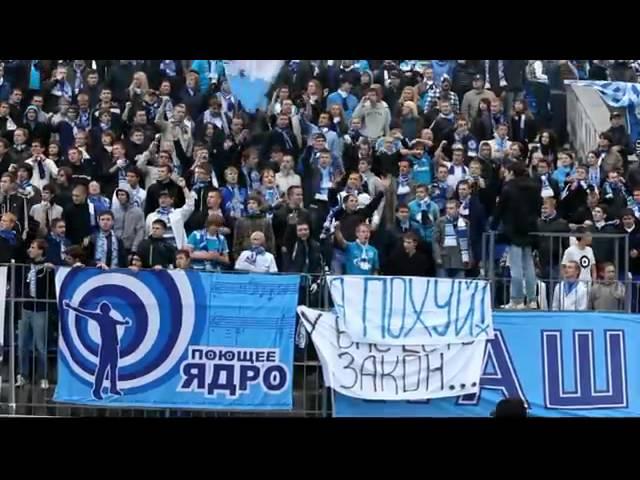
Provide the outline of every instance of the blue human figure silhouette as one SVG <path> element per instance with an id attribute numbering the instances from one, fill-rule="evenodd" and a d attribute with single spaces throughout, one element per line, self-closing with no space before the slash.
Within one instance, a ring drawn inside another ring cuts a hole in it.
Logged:
<path id="1" fill-rule="evenodd" d="M 120 353 L 119 348 L 119 341 L 116 327 L 119 325 L 130 326 L 132 323 L 130 319 L 118 320 L 112 316 L 113 307 L 107 301 L 102 301 L 98 306 L 97 310 L 87 310 L 70 304 L 69 300 L 63 300 L 63 307 L 68 309 L 86 318 L 94 321 L 98 324 L 100 337 L 100 342 L 97 368 L 94 377 L 94 383 L 92 392 L 92 396 L 97 400 L 103 400 L 102 389 L 103 385 L 108 369 L 110 381 L 110 394 L 121 396 L 122 392 L 118 389 L 118 365 Z"/>

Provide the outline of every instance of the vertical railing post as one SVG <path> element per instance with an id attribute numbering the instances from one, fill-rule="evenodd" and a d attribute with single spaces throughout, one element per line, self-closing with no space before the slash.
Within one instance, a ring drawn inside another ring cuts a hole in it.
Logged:
<path id="1" fill-rule="evenodd" d="M 9 415 L 15 415 L 16 411 L 16 368 L 15 361 L 16 357 L 15 334 L 15 301 L 16 291 L 15 287 L 16 277 L 16 264 L 12 258 L 10 268 L 10 288 L 9 311 L 9 395 Z"/>

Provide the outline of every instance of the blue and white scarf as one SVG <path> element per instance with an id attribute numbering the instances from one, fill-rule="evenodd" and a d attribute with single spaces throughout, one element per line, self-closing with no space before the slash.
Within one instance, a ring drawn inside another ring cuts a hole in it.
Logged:
<path id="1" fill-rule="evenodd" d="M 73 92 L 72 86 L 66 81 L 57 82 L 52 90 L 52 94 L 59 97 L 64 97 L 70 100 L 72 98 Z"/>
<path id="2" fill-rule="evenodd" d="M 545 174 L 540 176 L 540 178 L 542 185 L 541 193 L 541 197 L 546 198 L 555 196 L 553 190 L 550 185 L 548 178 L 548 174 Z"/>
<path id="3" fill-rule="evenodd" d="M 220 113 L 215 116 L 212 114 L 210 110 L 206 110 L 203 115 L 203 123 L 205 124 L 210 123 L 217 126 L 218 128 L 222 128 L 226 135 L 228 135 L 230 131 L 228 125 L 226 116 L 224 113 Z"/>
<path id="4" fill-rule="evenodd" d="M 410 193 L 411 189 L 410 188 L 410 174 L 401 174 L 398 176 L 397 197 L 400 198 Z"/>
<path id="5" fill-rule="evenodd" d="M 445 221 L 444 242 L 444 247 L 451 247 L 457 245 L 460 249 L 461 258 L 463 263 L 469 262 L 470 258 L 469 254 L 468 231 L 466 222 L 462 217 L 454 218 L 447 216 Z"/>
<path id="6" fill-rule="evenodd" d="M 589 167 L 588 172 L 589 183 L 597 188 L 599 187 L 601 180 L 601 172 L 599 167 L 597 166 L 591 166 L 593 167 Z"/>
<path id="7" fill-rule="evenodd" d="M 322 200 L 328 200 L 328 191 L 332 186 L 332 178 L 333 170 L 331 166 L 325 168 L 321 167 L 318 167 L 320 171 L 321 175 L 320 187 L 319 190 L 318 195 L 320 195 Z"/>
<path id="8" fill-rule="evenodd" d="M 164 72 L 166 76 L 171 77 L 175 77 L 177 72 L 177 68 L 176 64 L 174 60 L 163 60 L 160 64 L 160 70 Z"/>
<path id="9" fill-rule="evenodd" d="M 248 258 L 247 256 L 246 262 L 254 266 L 256 265 L 257 257 L 266 253 L 266 251 L 264 247 L 260 246 L 261 247 L 252 247 L 250 250 L 250 254 Z"/>
<path id="10" fill-rule="evenodd" d="M 43 270 L 44 266 L 41 264 L 31 264 L 29 273 L 27 277 L 27 282 L 29 286 L 29 294 L 31 298 L 36 298 L 37 294 L 37 276 L 41 274 L 40 272 Z"/>
<path id="11" fill-rule="evenodd" d="M 110 268 L 117 267 L 118 263 L 118 243 L 117 239 L 115 235 L 112 231 L 105 234 L 101 230 L 96 237 L 96 241 L 95 256 L 94 260 L 97 262 L 106 264 L 107 258 L 107 238 L 110 234 L 112 238 L 111 265 L 106 265 Z"/>

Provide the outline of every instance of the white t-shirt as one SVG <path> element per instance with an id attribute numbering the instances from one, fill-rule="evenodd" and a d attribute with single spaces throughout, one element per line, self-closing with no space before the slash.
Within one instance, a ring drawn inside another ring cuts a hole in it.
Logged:
<path id="1" fill-rule="evenodd" d="M 235 264 L 235 269 L 237 270 L 258 273 L 277 273 L 278 271 L 275 259 L 271 253 L 266 252 L 253 258 L 251 250 L 244 250 L 238 258 Z"/>
<path id="2" fill-rule="evenodd" d="M 578 279 L 582 281 L 591 282 L 592 280 L 591 271 L 592 267 L 596 262 L 592 248 L 588 246 L 581 250 L 578 245 L 573 245 L 565 250 L 562 260 L 562 265 L 566 265 L 569 261 L 576 261 L 580 266 L 580 274 Z"/>

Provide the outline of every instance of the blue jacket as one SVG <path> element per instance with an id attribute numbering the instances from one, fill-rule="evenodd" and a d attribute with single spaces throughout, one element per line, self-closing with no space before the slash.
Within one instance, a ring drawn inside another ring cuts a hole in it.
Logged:
<path id="1" fill-rule="evenodd" d="M 210 84 L 209 72 L 210 70 L 209 60 L 193 60 L 190 70 L 196 71 L 199 75 L 199 84 L 201 93 L 205 93 L 208 91 Z M 216 73 L 219 78 L 225 76 L 225 69 L 222 60 L 215 60 Z"/>
<path id="2" fill-rule="evenodd" d="M 62 255 L 62 246 L 66 249 L 71 246 L 71 242 L 64 236 L 61 241 L 55 238 L 53 235 L 49 234 L 46 239 L 47 243 L 46 261 L 55 265 L 65 265 L 64 259 Z"/>
<path id="3" fill-rule="evenodd" d="M 359 103 L 358 99 L 351 93 L 346 97 L 346 104 L 348 107 L 348 109 L 344 111 L 345 115 L 345 119 L 348 123 L 352 116 L 355 109 Z M 332 93 L 327 97 L 326 102 L 327 109 L 329 109 L 331 105 L 336 104 L 342 105 L 344 110 L 344 104 L 342 95 L 337 91 Z"/>
<path id="4" fill-rule="evenodd" d="M 11 86 L 8 82 L 6 78 L 5 77 L 4 81 L 0 87 L 0 101 L 8 101 L 9 98 L 11 93 Z"/>
<path id="5" fill-rule="evenodd" d="M 422 213 L 421 200 L 416 199 L 409 203 L 410 218 L 415 219 L 419 224 L 420 232 L 422 237 L 426 242 L 431 243 L 432 239 L 433 226 L 440 215 L 439 209 L 435 202 L 429 200 L 426 210 L 430 218 L 423 217 Z"/>

